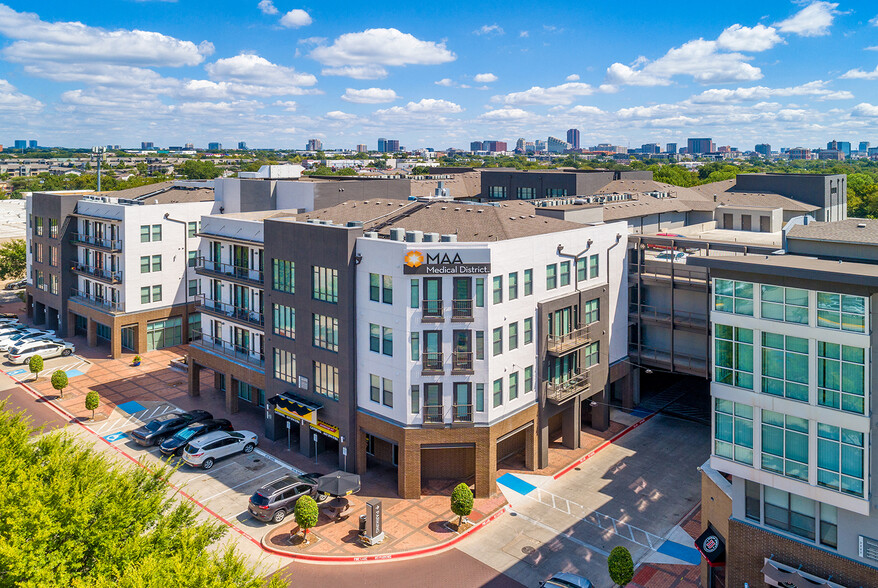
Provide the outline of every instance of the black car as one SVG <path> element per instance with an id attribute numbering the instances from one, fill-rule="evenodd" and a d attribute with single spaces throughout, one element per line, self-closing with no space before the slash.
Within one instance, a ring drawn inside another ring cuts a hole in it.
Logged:
<path id="1" fill-rule="evenodd" d="M 266 522 L 271 521 L 278 523 L 282 522 L 288 513 L 292 513 L 297 500 L 302 496 L 308 495 L 320 502 L 326 499 L 325 495 L 317 495 L 316 489 L 317 483 L 317 478 L 310 474 L 295 475 L 287 474 L 257 490 L 250 498 L 248 508 L 251 515 L 259 520 Z"/>
<path id="2" fill-rule="evenodd" d="M 199 436 L 216 430 L 229 431 L 233 430 L 232 423 L 226 419 L 209 419 L 189 424 L 161 444 L 160 449 L 164 455 L 181 455 L 184 447 L 189 441 Z"/>
<path id="3" fill-rule="evenodd" d="M 202 410 L 196 410 L 184 413 L 168 413 L 150 421 L 145 425 L 135 430 L 131 434 L 136 443 L 142 446 L 158 445 L 181 429 L 194 422 L 212 419 L 212 414 Z"/>

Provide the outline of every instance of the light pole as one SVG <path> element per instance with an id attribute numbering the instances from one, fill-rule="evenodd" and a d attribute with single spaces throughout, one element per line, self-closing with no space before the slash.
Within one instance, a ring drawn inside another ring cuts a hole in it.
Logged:
<path id="1" fill-rule="evenodd" d="M 185 299 L 183 315 L 184 329 L 186 336 L 185 343 L 188 343 L 190 338 L 189 313 L 189 290 L 188 237 L 188 223 L 185 221 L 171 218 L 169 213 L 164 213 L 165 220 L 182 224 L 184 236 L 184 289 Z"/>
<path id="2" fill-rule="evenodd" d="M 101 164 L 105 151 L 104 147 L 97 146 L 92 149 L 93 154 L 97 159 L 97 191 L 100 192 L 101 190 Z"/>

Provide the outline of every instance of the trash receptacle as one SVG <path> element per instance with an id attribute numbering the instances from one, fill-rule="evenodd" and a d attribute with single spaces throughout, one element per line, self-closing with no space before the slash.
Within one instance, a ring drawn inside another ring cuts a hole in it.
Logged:
<path id="1" fill-rule="evenodd" d="M 359 516 L 359 534 L 364 534 L 366 530 L 366 528 L 367 516 L 364 514 Z"/>

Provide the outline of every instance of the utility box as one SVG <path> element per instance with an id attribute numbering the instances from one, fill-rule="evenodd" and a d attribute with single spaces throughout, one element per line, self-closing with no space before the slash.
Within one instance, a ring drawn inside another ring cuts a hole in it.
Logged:
<path id="1" fill-rule="evenodd" d="M 376 545 L 382 542 L 384 538 L 383 525 L 383 509 L 381 500 L 373 499 L 366 503 L 366 510 L 365 531 L 363 534 L 364 541 L 369 545 Z"/>

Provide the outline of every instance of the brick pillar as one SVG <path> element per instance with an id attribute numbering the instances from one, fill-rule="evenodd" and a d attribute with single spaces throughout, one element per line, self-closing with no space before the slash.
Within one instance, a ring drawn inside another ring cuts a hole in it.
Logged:
<path id="1" fill-rule="evenodd" d="M 121 329 L 118 325 L 114 324 L 111 330 L 110 337 L 111 357 L 115 359 L 121 357 L 122 353 L 121 338 Z"/>
<path id="2" fill-rule="evenodd" d="M 238 413 L 238 403 L 239 381 L 231 377 L 231 381 L 228 383 L 225 395 L 225 406 L 228 413 L 233 414 Z"/>
<path id="3" fill-rule="evenodd" d="M 136 324 L 134 341 L 136 354 L 145 354 L 147 351 L 147 335 L 146 322 L 142 320 Z"/>
<path id="4" fill-rule="evenodd" d="M 476 440 L 475 457 L 475 496 L 481 498 L 486 498 L 491 496 L 496 490 L 497 450 L 497 442 L 496 437 L 487 435 L 479 435 Z"/>
<path id="5" fill-rule="evenodd" d="M 421 448 L 419 443 L 415 442 L 409 442 L 404 432 L 403 441 L 400 446 L 400 456 L 398 468 L 398 492 L 401 498 L 408 499 L 419 499 L 421 495 Z"/>
<path id="6" fill-rule="evenodd" d="M 564 446 L 570 449 L 578 449 L 580 445 L 581 417 L 581 401 L 579 397 L 575 397 L 572 401 L 568 401 L 564 406 L 562 420 L 562 442 Z"/>
<path id="7" fill-rule="evenodd" d="M 359 429 L 354 433 L 357 437 L 351 445 L 355 446 L 356 450 L 355 461 L 355 472 L 360 475 L 366 474 L 367 468 L 366 439 L 366 433 Z"/>
<path id="8" fill-rule="evenodd" d="M 76 316 L 74 312 L 68 311 L 67 316 L 67 320 L 65 324 L 65 328 L 63 330 L 59 335 L 63 338 L 72 338 L 75 334 L 75 328 Z"/>
<path id="9" fill-rule="evenodd" d="M 87 343 L 89 347 L 97 347 L 97 323 L 93 319 L 89 318 L 87 320 Z"/>
<path id="10" fill-rule="evenodd" d="M 188 395 L 191 397 L 196 397 L 200 396 L 200 392 L 201 366 L 195 362 L 190 358 L 188 368 Z"/>

